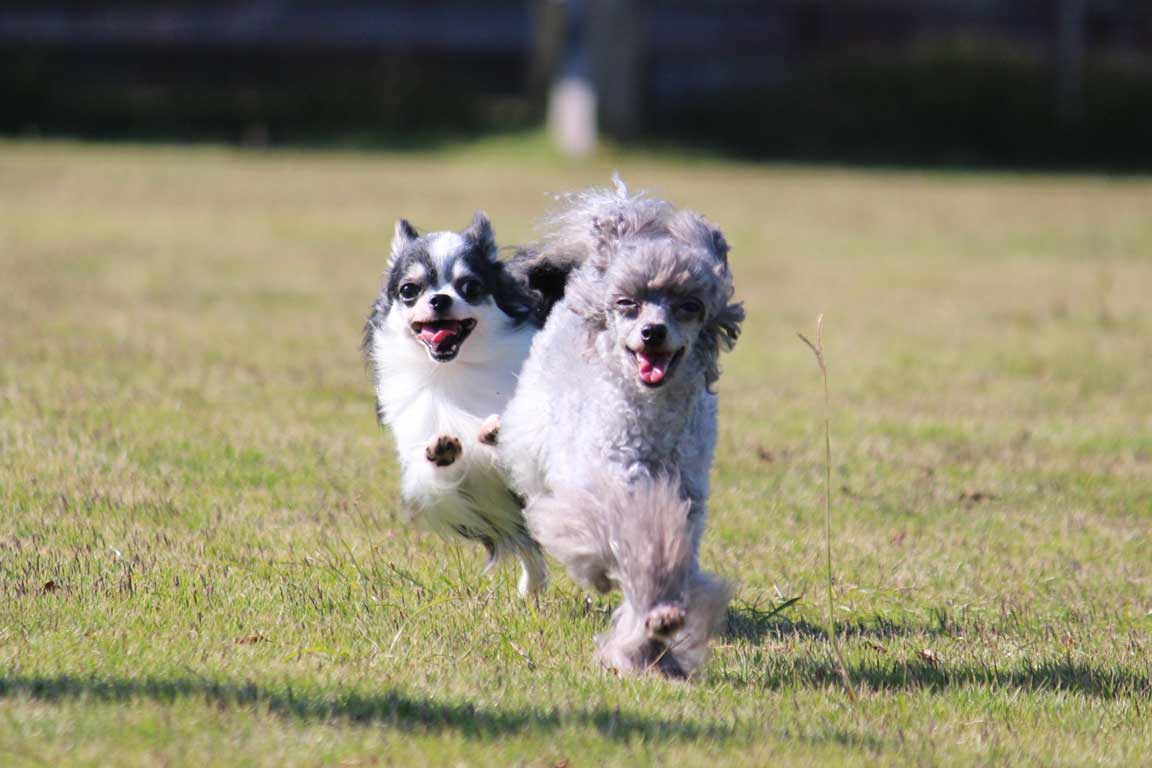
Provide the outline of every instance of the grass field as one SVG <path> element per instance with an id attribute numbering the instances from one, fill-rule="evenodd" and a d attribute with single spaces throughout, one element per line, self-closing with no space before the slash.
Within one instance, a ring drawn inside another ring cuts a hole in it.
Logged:
<path id="1" fill-rule="evenodd" d="M 572 765 L 1133 765 L 1148 761 L 1152 739 L 1152 180 L 1077 176 L 1013 176 L 769 167 L 624 154 L 578 169 L 553 160 L 532 140 L 461 147 L 432 154 L 274 153 L 33 143 L 0 145 L 0 765 Z M 606 180 L 614 165 L 633 183 L 703 211 L 724 226 L 749 320 L 721 380 L 721 436 L 704 561 L 739 584 L 728 634 L 719 641 L 702 681 L 617 680 L 592 666 L 592 641 L 613 601 L 587 598 L 559 572 L 538 605 L 516 599 L 513 568 L 481 576 L 482 553 L 409 529 L 398 514 L 396 470 L 387 436 L 374 424 L 372 394 L 358 351 L 359 330 L 383 268 L 392 219 L 403 214 L 422 227 L 463 227 L 476 206 L 488 209 L 502 243 L 526 240 L 550 193 Z M 857 702 L 840 689 L 823 627 L 823 452 L 818 368 L 794 332 L 809 332 L 824 311 L 833 403 L 836 605 Z"/>

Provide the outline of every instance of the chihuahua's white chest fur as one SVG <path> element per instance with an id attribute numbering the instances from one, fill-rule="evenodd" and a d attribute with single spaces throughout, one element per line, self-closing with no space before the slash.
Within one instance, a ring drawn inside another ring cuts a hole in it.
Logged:
<path id="1" fill-rule="evenodd" d="M 491 564 L 513 554 L 522 564 L 521 594 L 542 589 L 546 576 L 540 549 L 526 530 L 520 500 L 508 489 L 493 448 L 479 440 L 484 420 L 501 413 L 514 392 L 520 370 L 537 329 L 528 315 L 529 309 L 496 260 L 489 222 L 480 216 L 466 233 L 441 232 L 419 237 L 406 222 L 399 223 L 388 280 L 366 325 L 365 350 L 372 370 L 379 419 L 393 434 L 400 465 L 403 510 L 416 522 L 447 537 L 459 536 L 484 545 Z"/>
<path id="2" fill-rule="evenodd" d="M 534 329 L 526 326 L 486 338 L 481 360 L 458 359 L 448 363 L 436 363 L 400 335 L 382 331 L 374 336 L 372 353 L 377 363 L 375 384 L 381 420 L 392 431 L 402 472 L 401 489 L 406 508 L 413 517 L 437 532 L 474 538 L 489 544 L 524 535 L 520 504 L 509 491 L 497 466 L 495 450 L 476 439 L 486 418 L 502 412 L 515 389 L 517 375 L 529 349 Z M 443 435 L 459 442 L 448 465 L 439 465 L 429 457 L 430 446 Z"/>

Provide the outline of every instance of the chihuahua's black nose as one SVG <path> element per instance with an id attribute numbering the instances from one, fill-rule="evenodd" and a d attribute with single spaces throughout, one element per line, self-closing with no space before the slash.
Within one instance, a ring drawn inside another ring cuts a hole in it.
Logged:
<path id="1" fill-rule="evenodd" d="M 429 302 L 433 310 L 439 313 L 446 312 L 450 307 L 452 302 L 452 298 L 445 294 L 435 294 L 429 298 Z"/>
<path id="2" fill-rule="evenodd" d="M 667 327 L 663 324 L 646 324 L 641 328 L 640 335 L 645 344 L 653 346 L 661 346 L 664 342 L 667 336 Z"/>

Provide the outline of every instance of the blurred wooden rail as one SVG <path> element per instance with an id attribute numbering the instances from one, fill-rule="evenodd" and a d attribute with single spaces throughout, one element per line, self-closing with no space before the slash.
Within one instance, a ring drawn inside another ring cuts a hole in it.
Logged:
<path id="1" fill-rule="evenodd" d="M 505 4 L 458 5 L 447 9 L 432 3 L 383 4 L 379 3 L 310 4 L 262 1 L 197 6 L 140 7 L 93 3 L 84 7 L 43 5 L 0 8 L 0 42 L 57 46 L 170 46 L 312 48 L 357 47 L 444 51 L 495 51 L 522 50 L 530 44 L 531 30 L 526 6 Z"/>

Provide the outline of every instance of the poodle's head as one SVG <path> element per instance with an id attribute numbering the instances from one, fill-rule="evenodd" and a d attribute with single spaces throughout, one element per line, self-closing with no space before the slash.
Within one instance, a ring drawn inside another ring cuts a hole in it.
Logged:
<path id="1" fill-rule="evenodd" d="M 597 218 L 593 224 L 598 242 L 596 252 L 571 283 L 569 306 L 584 317 L 596 335 L 596 347 L 611 369 L 643 391 L 657 390 L 673 383 L 703 380 L 709 389 L 719 376 L 718 356 L 721 350 L 730 349 L 737 339 L 744 314 L 741 304 L 732 303 L 733 283 L 727 260 L 728 247 L 720 231 L 697 213 L 665 207 L 641 209 L 642 216 L 629 216 L 626 210 L 606 220 Z"/>

